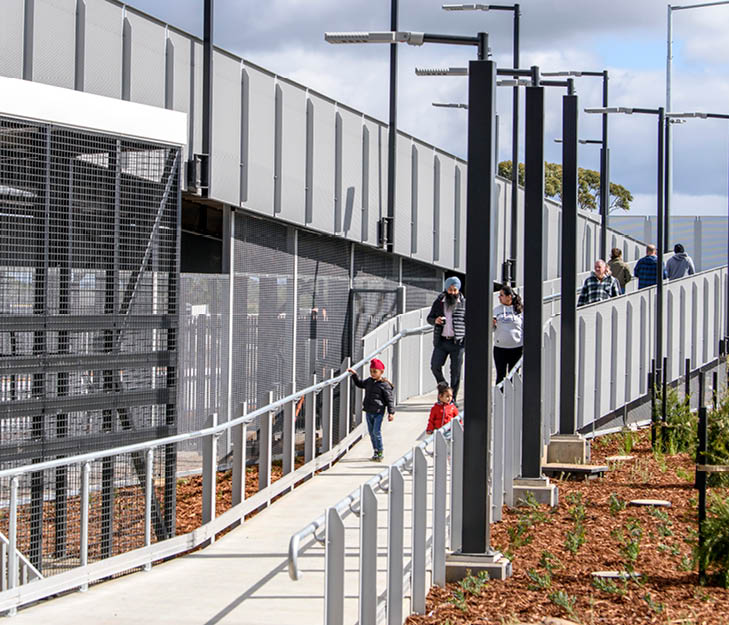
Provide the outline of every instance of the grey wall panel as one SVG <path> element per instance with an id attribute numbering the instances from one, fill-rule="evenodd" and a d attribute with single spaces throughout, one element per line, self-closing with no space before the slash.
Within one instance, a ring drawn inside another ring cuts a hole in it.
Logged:
<path id="1" fill-rule="evenodd" d="M 202 93 L 203 75 L 202 71 L 203 63 L 203 45 L 199 42 L 195 41 L 193 45 L 191 62 L 192 66 L 191 71 L 194 106 L 193 107 L 194 126 L 193 139 L 193 153 L 202 153 Z"/>
<path id="2" fill-rule="evenodd" d="M 249 87 L 249 105 L 248 126 L 249 130 L 248 179 L 248 195 L 245 205 L 253 211 L 269 215 L 273 214 L 274 149 L 275 115 L 275 81 L 273 76 L 250 66 L 245 66 L 244 70 L 247 74 Z"/>
<path id="3" fill-rule="evenodd" d="M 214 78 L 212 143 L 213 147 L 211 167 L 211 197 L 236 205 L 240 203 L 240 156 L 241 96 L 241 64 L 238 60 L 216 51 L 213 56 Z"/>
<path id="4" fill-rule="evenodd" d="M 433 216 L 434 204 L 433 200 L 434 186 L 434 151 L 432 147 L 414 142 L 418 155 L 417 164 L 418 168 L 417 181 L 418 196 L 417 225 L 417 250 L 413 257 L 429 263 L 433 261 Z"/>
<path id="5" fill-rule="evenodd" d="M 363 192 L 363 209 L 362 218 L 365 222 L 367 235 L 362 237 L 363 242 L 373 245 L 377 245 L 377 223 L 386 207 L 386 169 L 383 159 L 383 145 L 386 141 L 386 128 L 382 125 L 367 119 L 364 122 L 364 127 L 367 131 L 368 140 L 367 183 L 367 192 Z"/>
<path id="6" fill-rule="evenodd" d="M 0 75 L 17 78 L 22 78 L 23 25 L 24 7 L 24 0 L 3 0 L 0 16 Z"/>
<path id="7" fill-rule="evenodd" d="M 309 97 L 312 106 L 313 136 L 312 220 L 310 225 L 315 228 L 330 233 L 334 233 L 334 198 L 335 176 L 335 106 L 332 102 L 311 93 Z"/>
<path id="8" fill-rule="evenodd" d="M 412 138 L 398 134 L 397 139 L 396 163 L 395 225 L 394 242 L 394 252 L 401 254 L 411 256 L 412 206 Z"/>
<path id="9" fill-rule="evenodd" d="M 449 267 L 453 265 L 454 243 L 454 204 L 455 182 L 455 168 L 456 164 L 454 160 L 439 154 L 440 166 L 440 215 L 439 242 L 440 250 L 438 265 Z"/>
<path id="10" fill-rule="evenodd" d="M 341 188 L 342 232 L 347 238 L 357 241 L 362 241 L 362 172 L 363 168 L 362 129 L 363 123 L 362 116 L 341 108 L 337 111 L 341 117 L 342 147 L 342 162 L 341 167 L 342 175 Z"/>
<path id="11" fill-rule="evenodd" d="M 306 91 L 299 87 L 282 81 L 278 83 L 281 92 L 282 101 L 281 188 L 281 194 L 280 217 L 296 223 L 303 224 L 305 216 L 306 156 Z"/>
<path id="12" fill-rule="evenodd" d="M 459 250 L 460 254 L 459 263 L 457 267 L 458 271 L 465 271 L 466 267 L 466 222 L 467 204 L 466 200 L 467 180 L 467 167 L 464 163 L 458 162 L 456 167 L 459 172 L 460 183 L 458 191 L 460 192 L 460 208 L 458 212 L 458 220 L 460 225 L 459 244 Z"/>
<path id="13" fill-rule="evenodd" d="M 75 47 L 75 0 L 36 0 L 34 14 L 33 53 L 33 80 L 39 82 L 66 88 L 74 88 Z"/>
<path id="14" fill-rule="evenodd" d="M 169 36 L 170 46 L 173 57 L 172 98 L 172 109 L 189 114 L 191 109 L 191 100 L 190 96 L 191 80 L 191 40 L 183 35 L 170 31 Z"/>
<path id="15" fill-rule="evenodd" d="M 84 91 L 116 98 L 121 98 L 122 50 L 122 8 L 107 2 L 90 1 L 86 4 L 85 52 L 84 56 L 85 72 Z"/>
<path id="16" fill-rule="evenodd" d="M 126 15 L 131 25 L 131 38 L 130 97 L 132 101 L 159 107 L 164 107 L 165 63 L 165 30 L 164 26 L 145 17 L 128 10 Z"/>

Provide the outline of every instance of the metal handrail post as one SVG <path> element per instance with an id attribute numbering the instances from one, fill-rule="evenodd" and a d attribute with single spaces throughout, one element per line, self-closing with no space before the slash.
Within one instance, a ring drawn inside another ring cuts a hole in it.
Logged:
<path id="1" fill-rule="evenodd" d="M 377 500 L 372 484 L 366 483 L 361 486 L 360 495 L 360 519 L 359 542 L 360 547 L 359 580 L 359 625 L 376 625 L 377 621 L 377 528 L 378 507 Z"/>
<path id="2" fill-rule="evenodd" d="M 404 480 L 400 468 L 396 466 L 391 466 L 389 472 L 388 507 L 388 535 L 387 558 L 387 625 L 402 625 L 403 619 L 403 580 L 404 566 L 403 562 L 404 536 Z"/>
<path id="3" fill-rule="evenodd" d="M 345 536 L 344 525 L 336 508 L 330 507 L 327 512 L 325 552 L 325 608 L 324 621 L 325 625 L 342 625 L 344 617 L 344 610 Z"/>
<path id="4" fill-rule="evenodd" d="M 411 591 L 411 612 L 424 615 L 426 603 L 426 537 L 427 505 L 427 488 L 428 470 L 427 461 L 423 449 L 416 446 L 413 450 L 413 465 L 412 530 L 412 544 Z"/>

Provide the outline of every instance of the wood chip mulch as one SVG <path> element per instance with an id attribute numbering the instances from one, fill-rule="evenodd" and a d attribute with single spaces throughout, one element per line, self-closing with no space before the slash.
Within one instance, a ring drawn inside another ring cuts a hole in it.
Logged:
<path id="1" fill-rule="evenodd" d="M 729 625 L 729 589 L 699 585 L 697 573 L 691 562 L 692 550 L 690 543 L 697 530 L 697 492 L 693 488 L 693 463 L 687 454 L 655 458 L 651 451 L 649 430 L 633 434 L 632 460 L 609 463 L 610 469 L 603 478 L 586 481 L 555 480 L 559 489 L 559 506 L 550 512 L 549 508 L 504 510 L 503 521 L 493 526 L 492 544 L 503 552 L 509 552 L 513 563 L 513 576 L 505 581 L 489 580 L 480 591 L 465 591 L 456 583 L 430 590 L 425 615 L 412 615 L 406 621 L 406 625 L 511 625 L 542 622 L 545 617 L 562 617 L 583 624 L 632 624 Z M 621 550 L 615 530 L 620 529 L 626 537 L 630 526 L 638 527 L 642 533 L 634 571 L 643 575 L 639 581 L 619 581 L 609 591 L 597 589 L 592 582 L 591 572 L 610 570 L 625 571 L 627 558 Z M 606 456 L 626 454 L 624 434 L 618 434 L 594 441 L 591 462 L 604 465 Z M 583 497 L 585 541 L 574 554 L 565 547 L 566 536 L 575 529 L 574 512 L 578 493 Z M 624 503 L 634 499 L 663 499 L 671 502 L 671 508 L 627 507 L 619 511 L 613 497 L 613 512 L 610 506 L 611 494 Z M 536 515 L 542 518 L 528 528 L 529 543 L 514 547 L 510 542 L 509 529 Z M 545 581 L 547 570 L 539 563 L 545 551 L 552 554 L 555 567 L 550 581 Z M 710 491 L 724 497 L 729 496 L 729 489 L 714 488 Z M 542 576 L 542 587 L 529 577 L 528 572 Z M 572 611 L 564 608 L 565 598 Z"/>

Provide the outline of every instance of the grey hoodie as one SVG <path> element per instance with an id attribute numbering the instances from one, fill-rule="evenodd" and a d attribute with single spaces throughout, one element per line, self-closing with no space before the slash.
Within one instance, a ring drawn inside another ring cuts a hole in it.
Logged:
<path id="1" fill-rule="evenodd" d="M 668 279 L 672 280 L 684 277 L 687 275 L 692 275 L 696 272 L 691 257 L 684 252 L 680 252 L 673 255 L 666 263 L 666 271 L 668 275 Z"/>

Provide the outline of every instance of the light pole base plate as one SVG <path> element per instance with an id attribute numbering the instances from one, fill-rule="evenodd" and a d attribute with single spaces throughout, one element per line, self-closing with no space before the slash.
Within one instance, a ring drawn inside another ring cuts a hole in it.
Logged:
<path id="1" fill-rule="evenodd" d="M 532 494 L 537 503 L 555 507 L 558 505 L 558 489 L 556 485 L 551 483 L 549 478 L 542 477 L 540 478 L 515 478 L 513 484 L 512 501 L 507 501 L 507 505 L 511 507 L 523 505 L 528 493 Z"/>
<path id="2" fill-rule="evenodd" d="M 468 574 L 477 575 L 483 571 L 488 573 L 489 579 L 504 580 L 512 575 L 512 564 L 504 555 L 496 551 L 486 554 L 475 554 L 456 552 L 446 555 L 446 582 L 453 582 L 463 580 Z"/>

